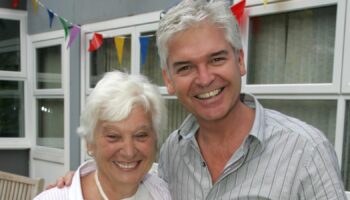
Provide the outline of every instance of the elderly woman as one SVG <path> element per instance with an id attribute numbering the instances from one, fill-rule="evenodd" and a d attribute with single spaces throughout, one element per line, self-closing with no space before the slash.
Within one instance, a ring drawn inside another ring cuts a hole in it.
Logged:
<path id="1" fill-rule="evenodd" d="M 171 198 L 166 183 L 155 175 L 148 173 L 155 159 L 157 147 L 157 136 L 164 122 L 166 110 L 162 99 L 156 87 L 148 82 L 146 78 L 140 75 L 130 75 L 116 71 L 107 73 L 98 83 L 88 98 L 85 108 L 81 115 L 81 124 L 77 131 L 86 142 L 88 155 L 94 158 L 82 164 L 78 169 L 73 178 L 71 186 L 60 189 L 54 188 L 45 191 L 37 196 L 35 200 L 46 199 L 119 199 L 166 200 Z"/>

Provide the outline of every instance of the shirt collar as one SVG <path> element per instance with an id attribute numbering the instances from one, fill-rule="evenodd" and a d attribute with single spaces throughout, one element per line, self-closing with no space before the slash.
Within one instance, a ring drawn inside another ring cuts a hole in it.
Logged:
<path id="1" fill-rule="evenodd" d="M 264 148 L 265 140 L 265 131 L 264 131 L 266 126 L 265 121 L 265 114 L 264 109 L 263 107 L 253 95 L 249 94 L 243 94 L 245 93 L 241 94 L 241 99 L 244 103 L 246 105 L 253 109 L 255 109 L 255 117 L 253 125 L 249 135 L 250 136 L 258 140 L 258 141 L 261 145 L 263 149 Z M 178 130 L 178 136 L 180 144 L 184 144 L 188 142 L 195 139 L 194 137 L 196 133 L 199 128 L 199 125 L 195 117 L 191 114 L 189 114 L 184 121 L 180 126 Z"/>

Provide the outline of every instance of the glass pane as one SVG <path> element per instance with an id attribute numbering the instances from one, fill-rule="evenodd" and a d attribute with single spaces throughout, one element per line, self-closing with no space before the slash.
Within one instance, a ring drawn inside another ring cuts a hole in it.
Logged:
<path id="1" fill-rule="evenodd" d="M 253 17 L 251 18 L 248 60 L 248 67 L 247 80 L 248 84 L 277 84 L 300 83 L 331 83 L 332 81 L 336 20 L 336 6 L 323 7 L 285 13 Z"/>
<path id="2" fill-rule="evenodd" d="M 131 35 L 127 35 L 123 36 L 119 36 L 124 38 L 123 53 L 119 63 L 118 58 L 117 49 L 113 38 L 103 38 L 103 45 L 97 50 L 90 53 L 90 87 L 93 88 L 97 83 L 101 79 L 105 72 L 113 71 L 114 70 L 118 70 L 130 73 L 131 57 Z"/>
<path id="3" fill-rule="evenodd" d="M 280 100 L 264 99 L 260 101 L 264 107 L 274 109 L 293 117 L 297 118 L 310 124 L 322 131 L 326 136 L 332 144 L 334 144 L 335 138 L 336 114 L 337 104 L 336 100 Z"/>
<path id="4" fill-rule="evenodd" d="M 142 59 L 140 59 L 141 61 L 141 70 L 140 68 L 141 74 L 142 74 L 146 76 L 154 83 L 160 86 L 164 85 L 163 82 L 161 69 L 160 65 L 160 61 L 158 55 L 158 49 L 156 43 L 156 39 L 155 32 L 149 32 L 145 33 L 142 33 L 141 36 L 146 37 L 149 39 L 149 46 L 148 44 L 147 52 L 144 63 L 142 63 Z M 141 52 L 141 56 L 142 58 L 142 54 Z"/>
<path id="5" fill-rule="evenodd" d="M 64 149 L 64 140 L 63 142 L 64 134 L 64 106 L 63 99 L 37 99 L 37 131 L 38 129 L 37 145 L 57 148 Z"/>
<path id="6" fill-rule="evenodd" d="M 7 81 L 1 80 L 0 83 L 0 137 L 24 137 L 24 85 L 23 81 Z"/>
<path id="7" fill-rule="evenodd" d="M 177 99 L 166 99 L 166 105 L 168 113 L 167 126 L 164 132 L 161 134 L 159 142 L 158 141 L 159 147 L 165 142 L 165 141 L 170 134 L 179 127 L 185 118 L 188 114 L 188 113 L 178 101 Z"/>
<path id="8" fill-rule="evenodd" d="M 0 19 L 0 70 L 9 71 L 20 71 L 20 22 L 17 20 Z"/>
<path id="9" fill-rule="evenodd" d="M 62 87 L 61 72 L 61 47 L 62 46 L 58 45 L 56 46 L 46 47 L 37 49 L 37 88 L 40 89 L 47 89 L 60 88 Z"/>
<path id="10" fill-rule="evenodd" d="M 347 101 L 346 106 L 345 126 L 343 149 L 342 158 L 342 169 L 341 171 L 346 191 L 350 191 L 350 101 Z"/>

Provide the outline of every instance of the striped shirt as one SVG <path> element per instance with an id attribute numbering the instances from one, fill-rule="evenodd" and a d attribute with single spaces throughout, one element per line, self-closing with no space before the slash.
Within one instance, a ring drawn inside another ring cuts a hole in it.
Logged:
<path id="1" fill-rule="evenodd" d="M 173 200 L 207 200 L 260 199 L 283 200 L 294 199 L 316 200 L 329 199 L 346 199 L 337 159 L 333 146 L 319 130 L 297 119 L 285 115 L 276 111 L 265 109 L 253 96 L 245 95 L 244 103 L 255 110 L 256 114 L 251 131 L 240 147 L 231 157 L 217 181 L 212 183 L 211 177 L 194 136 L 199 127 L 194 117 L 190 115 L 179 128 L 171 134 L 162 148 L 159 163 L 159 175 L 168 182 L 169 187 Z"/>

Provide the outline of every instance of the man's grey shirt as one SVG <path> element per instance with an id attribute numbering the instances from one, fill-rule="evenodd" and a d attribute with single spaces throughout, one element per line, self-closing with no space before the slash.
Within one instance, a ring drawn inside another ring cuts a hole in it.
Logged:
<path id="1" fill-rule="evenodd" d="M 169 185 L 169 189 L 174 200 L 191 200 L 218 199 L 222 200 L 245 199 L 271 199 L 275 200 L 302 199 L 310 200 L 315 199 L 346 199 L 337 158 L 333 146 L 319 130 L 299 120 L 275 111 L 263 108 L 261 104 L 251 95 L 245 95 L 244 103 L 255 110 L 256 114 L 253 126 L 248 136 L 238 150 L 234 153 L 216 182 L 212 183 L 209 171 L 199 149 L 195 136 L 199 126 L 194 117 L 190 115 L 179 128 L 171 134 L 161 149 L 159 164 L 159 174 Z"/>

